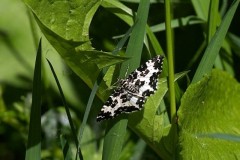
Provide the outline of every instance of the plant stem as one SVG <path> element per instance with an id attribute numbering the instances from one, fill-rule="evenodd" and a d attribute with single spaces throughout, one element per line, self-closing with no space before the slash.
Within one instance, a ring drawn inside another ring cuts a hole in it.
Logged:
<path id="1" fill-rule="evenodd" d="M 166 24 L 165 22 L 166 27 L 166 31 L 167 49 L 168 60 L 169 76 L 169 80 L 168 78 L 169 84 L 170 102 L 170 108 L 171 122 L 175 122 L 173 120 L 176 114 L 176 106 L 175 95 L 174 78 L 174 70 L 173 53 L 173 43 L 172 36 L 171 19 L 171 11 L 170 0 L 165 0 L 165 16 Z"/>

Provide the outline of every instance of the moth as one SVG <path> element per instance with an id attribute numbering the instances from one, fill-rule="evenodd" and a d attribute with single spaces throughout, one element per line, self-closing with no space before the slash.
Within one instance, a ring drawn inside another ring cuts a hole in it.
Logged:
<path id="1" fill-rule="evenodd" d="M 157 90 L 158 80 L 160 73 L 161 75 L 164 57 L 162 56 L 156 56 L 143 64 L 138 68 L 134 71 L 128 75 L 126 79 L 121 79 L 118 86 L 113 92 L 107 100 L 105 104 L 103 106 L 97 117 L 98 122 L 103 120 L 110 119 L 111 119 L 123 113 L 129 113 L 141 110 L 143 107 L 145 103 L 147 98 Z"/>

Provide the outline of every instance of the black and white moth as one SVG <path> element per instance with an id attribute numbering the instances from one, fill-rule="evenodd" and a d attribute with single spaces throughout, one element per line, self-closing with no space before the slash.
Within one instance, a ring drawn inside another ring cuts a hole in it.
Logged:
<path id="1" fill-rule="evenodd" d="M 123 79 L 119 81 L 119 85 L 114 91 L 103 106 L 97 117 L 98 122 L 103 120 L 110 119 L 111 119 L 117 116 L 122 113 L 129 113 L 141 110 L 146 102 L 146 98 L 152 94 L 157 90 L 158 80 L 158 78 L 162 71 L 162 66 L 164 57 L 162 56 L 157 56 L 142 64 L 141 66 L 131 73 L 129 75 L 126 79 Z"/>

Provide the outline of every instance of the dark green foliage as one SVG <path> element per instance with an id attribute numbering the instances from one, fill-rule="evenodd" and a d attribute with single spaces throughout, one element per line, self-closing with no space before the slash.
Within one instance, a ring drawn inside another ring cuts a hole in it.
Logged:
<path id="1" fill-rule="evenodd" d="M 105 0 L 77 0 L 65 1 L 43 0 L 27 0 L 23 2 L 15 0 L 1 0 L 0 5 L 0 133 L 0 159 L 80 159 L 82 152 L 83 159 L 122 159 L 191 159 L 240 159 L 239 143 L 240 139 L 240 122 L 239 81 L 240 53 L 239 40 L 239 0 L 231 1 L 202 0 L 188 1 L 172 0 L 169 7 L 172 17 L 165 18 L 165 6 L 163 1 L 145 0 L 138 1 L 132 0 L 125 1 Z M 165 55 L 163 70 L 157 92 L 148 99 L 142 111 L 100 123 L 96 123 L 96 116 L 102 105 L 107 99 L 119 76 L 124 79 L 126 72 L 131 72 L 143 62 L 159 54 Z M 177 112 L 170 108 L 170 99 L 174 98 L 174 94 L 168 92 L 170 83 L 175 83 L 176 107 Z M 59 82 L 58 87 L 51 70 L 47 63 L 46 58 L 50 61 L 53 66 Z M 168 80 L 168 71 L 169 67 L 174 67 L 174 79 Z M 166 33 L 165 21 L 172 23 L 167 28 L 172 34 L 172 41 Z M 174 55 L 173 59 L 166 53 L 170 46 Z M 177 115 L 176 122 L 171 120 L 170 115 Z M 38 46 L 40 36 L 42 44 Z M 59 93 L 60 86 L 63 92 Z"/>

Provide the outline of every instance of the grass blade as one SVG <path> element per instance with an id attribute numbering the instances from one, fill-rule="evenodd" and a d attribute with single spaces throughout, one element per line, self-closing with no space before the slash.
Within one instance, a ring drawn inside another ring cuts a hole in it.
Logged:
<path id="1" fill-rule="evenodd" d="M 239 0 L 235 0 L 224 17 L 222 22 L 217 31 L 214 35 L 210 42 L 203 56 L 201 61 L 193 78 L 192 83 L 195 83 L 201 79 L 203 75 L 209 73 L 211 70 L 214 64 L 216 58 L 218 54 L 223 42 L 229 27 L 235 12 L 239 3 Z"/>
<path id="2" fill-rule="evenodd" d="M 80 148 L 82 136 L 83 136 L 84 129 L 86 125 L 88 117 L 92 104 L 100 83 L 103 78 L 103 72 L 101 71 L 92 89 L 90 96 L 88 100 L 87 106 L 85 111 L 83 120 L 81 126 L 79 130 L 78 138 L 79 142 L 79 144 L 78 148 Z M 113 51 L 112 54 L 116 55 L 122 48 L 125 43 L 126 42 L 128 37 L 129 37 L 134 26 L 132 27 L 127 31 L 125 35 L 120 41 L 117 46 Z"/>
<path id="3" fill-rule="evenodd" d="M 42 57 L 41 40 L 40 40 L 37 53 L 35 65 L 33 81 L 32 101 L 32 104 L 30 116 L 30 123 L 29 128 L 28 139 L 26 155 L 25 159 L 28 160 L 32 160 L 32 159 L 36 160 L 40 160 L 41 158 L 41 84 L 42 86 L 41 79 L 41 61 Z"/>
<path id="4" fill-rule="evenodd" d="M 132 71 L 139 66 L 140 62 L 142 49 L 143 47 L 143 41 L 145 33 L 145 29 L 147 20 L 149 7 L 150 3 L 149 0 L 141 0 L 139 6 L 137 15 L 136 19 L 136 23 L 129 41 L 126 52 L 126 56 L 129 57 L 134 57 L 127 61 L 122 64 L 122 67 L 120 73 L 120 77 L 124 77 L 127 69 L 130 73 Z M 126 114 L 113 120 L 109 121 L 104 141 L 103 152 L 103 160 L 113 160 L 111 159 L 117 160 L 119 159 L 124 141 L 125 134 L 128 121 L 126 118 Z"/>
<path id="5" fill-rule="evenodd" d="M 47 61 L 53 74 L 55 80 L 57 84 L 57 86 L 59 90 L 63 103 L 63 104 L 65 108 L 66 112 L 69 122 L 72 132 L 73 138 L 77 149 L 79 144 L 79 142 L 78 141 L 76 132 L 72 119 L 69 108 L 66 101 L 64 94 L 59 81 L 52 65 L 50 61 L 47 58 Z M 78 155 L 79 153 L 79 158 L 82 159 L 83 159 L 83 157 L 81 151 L 82 150 L 77 150 Z"/>
<path id="6" fill-rule="evenodd" d="M 83 120 L 80 127 L 78 137 L 79 144 L 78 145 L 78 150 L 80 150 L 81 146 L 81 142 L 85 126 L 86 126 L 88 117 L 89 116 L 89 112 L 90 112 L 93 101 L 97 91 L 99 87 L 99 85 L 102 79 L 103 79 L 102 75 L 102 71 L 101 71 L 96 82 L 95 82 L 91 92 L 90 96 L 88 100 L 87 106 L 84 114 Z"/>
<path id="7" fill-rule="evenodd" d="M 212 0 L 210 3 L 209 12 L 208 23 L 207 42 L 209 43 L 212 37 L 216 31 L 218 24 L 219 26 L 220 21 L 220 17 L 218 13 L 219 3 L 219 1 L 217 0 Z M 221 60 L 219 55 L 217 55 L 215 62 L 215 67 L 220 69 L 223 70 L 223 67 L 222 60 Z"/>

